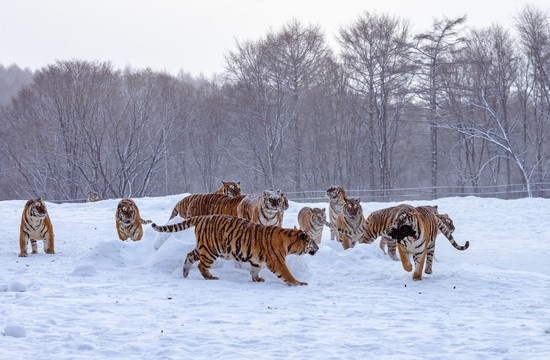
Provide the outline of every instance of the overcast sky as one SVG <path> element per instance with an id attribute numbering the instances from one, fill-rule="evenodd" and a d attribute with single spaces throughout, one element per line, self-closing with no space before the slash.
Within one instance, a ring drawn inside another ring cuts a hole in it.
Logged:
<path id="1" fill-rule="evenodd" d="M 328 40 L 332 41 L 340 26 L 348 26 L 364 11 L 387 13 L 409 19 L 417 31 L 428 30 L 434 17 L 468 15 L 468 26 L 488 26 L 496 22 L 508 27 L 513 24 L 513 17 L 529 3 L 547 12 L 550 6 L 549 0 L 457 0 L 453 2 L 445 0 L 335 0 L 331 1 L 321 0 L 157 0 L 153 1 L 137 0 L 0 0 L 0 64 L 7 66 L 15 63 L 21 67 L 35 70 L 58 60 L 80 59 L 110 61 L 117 67 L 150 68 L 177 74 L 181 69 L 196 76 L 202 73 L 206 76 L 223 71 L 224 55 L 235 48 L 235 41 L 260 39 L 269 29 L 277 30 L 294 17 L 305 25 L 312 24 L 318 25 L 324 30 Z"/>

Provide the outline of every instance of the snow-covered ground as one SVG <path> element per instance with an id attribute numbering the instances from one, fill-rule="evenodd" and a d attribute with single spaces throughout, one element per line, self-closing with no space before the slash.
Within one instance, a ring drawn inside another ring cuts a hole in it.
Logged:
<path id="1" fill-rule="evenodd" d="M 0 201 L 2 236 L 0 240 L 0 359 L 221 359 L 262 358 L 313 359 L 355 358 L 360 359 L 550 359 L 550 199 L 499 200 L 468 197 L 415 202 L 411 205 L 437 204 L 441 213 L 448 213 L 457 227 L 454 236 L 459 244 L 470 241 L 470 248 L 463 252 L 455 250 L 442 235 L 438 237 L 432 274 L 417 282 L 379 249 L 378 242 L 344 251 L 338 243 L 329 240 L 329 232 L 326 228 L 317 255 L 288 256 L 289 269 L 298 280 L 308 282 L 309 286 L 289 287 L 266 269 L 260 271 L 265 283 L 252 283 L 247 264 L 239 266 L 234 261 L 218 260 L 211 272 L 221 280 L 205 281 L 194 264 L 187 279 L 182 277 L 182 266 L 186 255 L 194 246 L 194 229 L 170 235 L 155 233 L 148 224 L 141 242 L 121 241 L 117 237 L 114 214 L 118 200 L 73 204 L 47 204 L 55 234 L 55 255 L 44 255 L 42 241 L 38 243 L 39 253 L 20 259 L 18 240 L 21 214 L 25 201 Z M 135 199 L 143 218 L 162 224 L 166 222 L 175 203 L 184 195 Z M 328 203 L 291 204 L 285 215 L 285 228 L 297 225 L 297 214 L 302 206 L 327 207 Z M 396 203 L 362 203 L 365 214 Z"/>

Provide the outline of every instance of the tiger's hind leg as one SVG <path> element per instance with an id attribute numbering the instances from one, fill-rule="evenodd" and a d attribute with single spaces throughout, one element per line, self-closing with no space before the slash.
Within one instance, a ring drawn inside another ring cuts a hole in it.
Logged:
<path id="1" fill-rule="evenodd" d="M 210 280 L 216 280 L 219 278 L 214 276 L 209 272 L 210 267 L 211 267 L 215 260 L 215 258 L 209 252 L 206 248 L 202 247 L 199 251 L 199 263 L 198 268 L 201 273 L 205 279 Z"/>
<path id="2" fill-rule="evenodd" d="M 46 238 L 42 241 L 44 241 L 43 247 L 44 245 L 44 252 L 48 254 L 55 254 L 54 247 L 54 237 L 49 232 L 46 234 Z"/>
<path id="3" fill-rule="evenodd" d="M 427 249 L 423 249 L 425 250 L 421 253 L 414 253 L 413 257 L 415 264 L 415 269 L 413 273 L 413 280 L 421 280 L 422 278 L 422 272 L 424 265 L 426 257 Z"/>
<path id="4" fill-rule="evenodd" d="M 255 282 L 264 282 L 264 279 L 258 276 L 260 271 L 262 268 L 262 266 L 260 265 L 255 264 L 251 263 L 250 274 L 251 272 L 252 280 Z"/>
<path id="5" fill-rule="evenodd" d="M 186 278 L 188 276 L 189 272 L 190 269 L 193 264 L 200 259 L 200 257 L 199 252 L 197 248 L 195 248 L 190 252 L 188 253 L 184 264 L 183 271 L 183 276 Z"/>
<path id="6" fill-rule="evenodd" d="M 432 265 L 434 257 L 435 247 L 435 240 L 434 240 L 432 241 L 431 241 L 427 249 L 426 262 L 426 266 L 424 271 L 427 275 L 432 273 Z"/>
<path id="7" fill-rule="evenodd" d="M 330 231 L 330 240 L 335 240 L 335 233 L 333 229 L 332 228 L 331 226 Z"/>

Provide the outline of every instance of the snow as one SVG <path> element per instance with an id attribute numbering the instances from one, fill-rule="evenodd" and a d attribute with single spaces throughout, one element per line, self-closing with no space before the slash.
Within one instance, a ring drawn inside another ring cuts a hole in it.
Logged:
<path id="1" fill-rule="evenodd" d="M 19 259 L 19 224 L 25 200 L 0 201 L 3 235 L 0 239 L 0 327 L 0 359 L 161 359 L 208 358 L 232 359 L 253 358 L 324 359 L 344 358 L 395 359 L 547 359 L 550 353 L 550 200 L 538 198 L 512 200 L 453 197 L 430 201 L 412 201 L 412 205 L 437 204 L 441 213 L 448 213 L 456 227 L 454 237 L 460 245 L 470 240 L 470 249 L 457 252 L 442 235 L 438 236 L 432 275 L 423 275 L 423 281 L 414 281 L 401 265 L 382 253 L 377 241 L 370 245 L 361 244 L 345 252 L 339 243 L 329 240 L 329 230 L 325 228 L 319 251 L 313 256 L 288 256 L 287 263 L 296 280 L 309 282 L 309 286 L 289 287 L 265 268 L 260 272 L 265 283 L 252 283 L 247 265 L 219 259 L 210 271 L 220 280 L 208 281 L 203 279 L 195 263 L 187 279 L 181 276 L 185 255 L 194 247 L 194 229 L 172 234 L 158 234 L 145 224 L 143 240 L 121 242 L 117 237 L 114 214 L 118 200 L 108 200 L 95 203 L 61 204 L 47 203 L 55 234 L 55 255 L 44 254 L 42 242 L 38 242 L 38 253 Z M 142 216 L 159 224 L 165 224 L 174 206 L 185 194 L 175 196 L 135 199 Z M 304 206 L 328 208 L 328 203 L 291 203 L 285 215 L 285 227 L 297 226 L 297 212 Z M 363 202 L 365 214 L 395 204 Z"/>

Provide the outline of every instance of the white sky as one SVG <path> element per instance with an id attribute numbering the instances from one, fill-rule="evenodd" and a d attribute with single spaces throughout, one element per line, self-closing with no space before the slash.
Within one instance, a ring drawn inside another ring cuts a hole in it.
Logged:
<path id="1" fill-rule="evenodd" d="M 14 64 L 34 70 L 58 60 L 80 59 L 110 61 L 117 67 L 150 68 L 177 74 L 181 69 L 196 76 L 202 73 L 206 76 L 223 71 L 224 55 L 235 48 L 235 41 L 258 39 L 270 29 L 277 30 L 294 17 L 304 24 L 320 25 L 331 42 L 341 26 L 348 26 L 364 11 L 383 12 L 409 19 L 418 31 L 428 30 L 434 17 L 468 15 L 468 25 L 487 26 L 496 23 L 511 27 L 515 15 L 529 3 L 547 12 L 550 7 L 549 0 L 459 0 L 452 2 L 445 0 L 317 0 L 158 0 L 154 1 L 136 0 L 0 0 L 0 64 L 6 66 Z"/>

